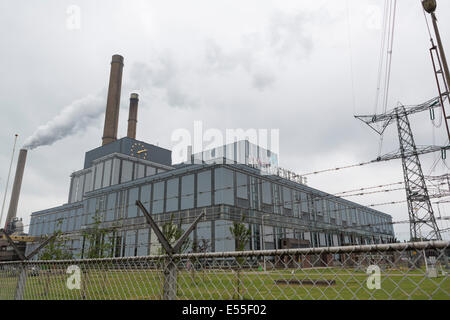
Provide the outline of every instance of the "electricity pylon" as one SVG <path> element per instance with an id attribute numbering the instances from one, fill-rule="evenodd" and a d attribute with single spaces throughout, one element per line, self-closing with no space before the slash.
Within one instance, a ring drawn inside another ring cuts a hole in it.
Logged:
<path id="1" fill-rule="evenodd" d="M 449 147 L 437 147 L 417 148 L 414 139 L 409 120 L 408 115 L 440 107 L 440 96 L 426 102 L 420 105 L 410 107 L 400 106 L 391 111 L 380 115 L 354 116 L 368 125 L 378 133 L 382 135 L 387 127 L 395 121 L 397 126 L 400 148 L 398 152 L 388 157 L 392 159 L 401 158 L 402 162 L 410 225 L 410 232 L 411 240 L 429 240 L 433 239 L 440 240 L 442 239 L 438 226 L 436 222 L 420 160 L 418 155 L 441 150 L 444 152 Z M 381 129 L 377 129 L 373 124 L 382 122 Z M 380 157 L 381 160 L 386 157 Z"/>

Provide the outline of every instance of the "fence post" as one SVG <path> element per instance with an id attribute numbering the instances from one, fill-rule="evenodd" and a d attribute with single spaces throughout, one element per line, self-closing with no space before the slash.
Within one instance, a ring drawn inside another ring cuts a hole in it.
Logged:
<path id="1" fill-rule="evenodd" d="M 136 204 L 146 218 L 147 222 L 154 231 L 163 248 L 164 248 L 168 256 L 165 261 L 164 268 L 163 299 L 166 300 L 176 300 L 177 296 L 177 266 L 172 255 L 180 252 L 183 244 L 190 234 L 195 228 L 197 224 L 206 214 L 206 210 L 203 210 L 202 212 L 194 221 L 172 247 L 171 244 L 155 222 L 149 213 L 140 201 L 137 199 Z"/>
<path id="2" fill-rule="evenodd" d="M 165 264 L 164 273 L 163 297 L 164 300 L 176 300 L 177 292 L 177 267 L 172 257 L 168 257 Z"/>
<path id="3" fill-rule="evenodd" d="M 25 263 L 21 263 L 20 265 L 19 272 L 18 280 L 16 288 L 15 296 L 15 300 L 23 300 L 24 292 L 26 283 L 26 279 L 27 275 L 26 272 L 26 268 Z"/>

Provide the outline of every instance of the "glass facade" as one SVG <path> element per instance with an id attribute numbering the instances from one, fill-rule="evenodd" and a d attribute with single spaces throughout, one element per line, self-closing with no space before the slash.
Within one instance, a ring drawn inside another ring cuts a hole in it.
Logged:
<path id="1" fill-rule="evenodd" d="M 197 176 L 197 207 L 211 206 L 211 171 L 209 170 L 207 171 L 203 171 L 198 173 Z"/>
<path id="2" fill-rule="evenodd" d="M 192 173 L 191 175 L 187 175 L 182 177 L 181 180 L 182 187 L 181 188 L 181 210 L 190 209 L 194 208 L 194 187 L 195 177 Z"/>
<path id="3" fill-rule="evenodd" d="M 230 230 L 232 219 L 237 220 L 236 215 L 232 216 L 231 212 L 237 212 L 253 219 L 260 219 L 249 224 L 253 236 L 246 249 L 258 250 L 262 246 L 266 249 L 279 248 L 281 238 L 290 238 L 310 240 L 312 246 L 327 246 L 369 241 L 371 231 L 376 238 L 381 234 L 386 239 L 393 233 L 390 216 L 343 200 L 329 199 L 329 195 L 310 190 L 300 185 L 287 184 L 264 176 L 260 176 L 227 166 L 205 166 L 198 170 L 187 171 L 180 174 L 159 176 L 158 170 L 154 167 L 122 159 L 107 159 L 94 165 L 92 169 L 83 170 L 72 176 L 69 201 L 70 205 L 32 215 L 29 232 L 33 236 L 49 235 L 59 229 L 64 232 L 79 234 L 83 227 L 93 223 L 95 215 L 99 216 L 104 223 L 114 223 L 143 216 L 135 203 L 139 199 L 152 215 L 183 212 L 183 218 L 190 216 L 186 211 L 217 205 L 225 216 L 218 217 L 212 221 L 200 221 L 194 234 L 198 241 L 208 242 L 209 251 L 232 251 L 236 248 Z M 115 237 L 116 254 L 128 256 L 155 254 L 160 248 L 158 241 L 146 225 L 138 225 L 135 229 L 118 231 Z M 307 232 L 304 227 L 316 223 L 322 223 L 334 231 Z M 71 243 L 75 252 L 81 252 L 82 241 L 76 237 Z M 336 226 L 356 227 L 347 232 L 348 228 L 340 232 L 336 232 Z M 264 231 L 260 220 L 262 215 L 266 215 Z M 115 184 L 130 182 L 125 189 Z M 360 225 L 378 224 L 371 229 Z M 86 196 L 84 193 L 102 189 Z M 288 219 L 297 219 L 295 224 Z M 132 179 L 142 179 L 133 183 Z"/>
<path id="4" fill-rule="evenodd" d="M 167 181 L 167 187 L 166 206 L 166 212 L 170 212 L 179 210 L 179 178 L 174 178 L 176 179 L 171 179 Z"/>
<path id="5" fill-rule="evenodd" d="M 218 168 L 214 170 L 215 186 L 215 191 L 214 195 L 215 199 L 215 204 L 223 204 L 234 205 L 234 176 L 233 171 L 225 168 Z"/>

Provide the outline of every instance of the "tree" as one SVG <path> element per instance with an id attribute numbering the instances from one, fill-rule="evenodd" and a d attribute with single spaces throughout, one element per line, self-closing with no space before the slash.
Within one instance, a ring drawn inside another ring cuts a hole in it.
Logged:
<path id="1" fill-rule="evenodd" d="M 56 225 L 52 236 L 50 241 L 39 255 L 39 260 L 47 260 L 45 261 L 54 260 L 68 260 L 73 259 L 73 255 L 71 251 L 67 247 L 62 239 L 62 234 L 61 228 L 62 220 L 59 220 Z M 56 266 L 54 265 L 44 265 L 43 269 L 46 275 L 44 295 L 47 296 L 49 292 L 50 288 L 50 274 Z"/>
<path id="2" fill-rule="evenodd" d="M 93 218 L 94 223 L 87 229 L 82 232 L 84 243 L 82 254 L 82 257 L 88 259 L 93 259 L 113 257 L 114 241 L 114 236 L 106 237 L 115 230 L 115 227 L 109 228 L 101 228 L 102 219 L 101 215 L 97 211 Z M 103 263 L 96 268 L 102 281 L 106 285 L 101 286 L 101 290 L 105 292 L 108 282 L 108 277 L 104 275 L 104 270 L 107 270 L 109 267 L 108 263 Z M 90 273 L 88 267 L 84 272 L 84 281 L 82 281 L 82 296 L 84 299 L 88 299 L 89 290 L 86 287 L 90 280 Z"/>
<path id="3" fill-rule="evenodd" d="M 94 222 L 92 226 L 86 230 L 83 231 L 82 234 L 84 240 L 85 248 L 87 244 L 87 249 L 83 248 L 83 258 L 91 259 L 100 258 L 107 258 L 113 256 L 114 238 L 110 236 L 107 240 L 107 235 L 112 232 L 115 228 L 102 228 L 100 227 L 102 220 L 101 216 L 97 213 L 93 218 Z"/>
<path id="4" fill-rule="evenodd" d="M 243 223 L 245 220 L 245 216 L 243 216 L 241 222 L 233 222 L 233 226 L 230 227 L 230 231 L 235 240 L 235 250 L 238 251 L 243 251 L 245 247 L 249 241 L 251 236 L 251 233 L 250 229 L 246 227 L 247 226 Z"/>
<path id="5" fill-rule="evenodd" d="M 245 217 L 243 214 L 241 222 L 233 222 L 233 224 L 230 228 L 230 232 L 235 240 L 235 251 L 243 251 L 245 247 L 249 241 L 251 236 L 251 230 L 244 225 Z M 244 263 L 245 258 L 241 257 L 235 257 L 238 265 L 236 274 L 237 276 L 236 294 L 236 298 L 242 299 L 241 290 L 240 291 L 241 285 L 241 268 Z"/>
<path id="6" fill-rule="evenodd" d="M 173 219 L 173 215 L 171 215 L 170 220 L 163 224 L 162 228 L 162 232 L 165 237 L 170 244 L 173 245 L 178 241 L 184 233 L 184 231 L 181 226 L 181 219 L 179 224 L 178 225 L 174 224 Z M 183 243 L 178 253 L 183 253 L 188 249 L 190 245 L 190 241 L 188 237 Z M 160 254 L 166 254 L 166 250 L 162 247 L 160 249 Z"/>
<path id="7" fill-rule="evenodd" d="M 57 224 L 53 233 L 52 238 L 39 255 L 39 260 L 68 260 L 73 259 L 73 253 L 68 249 L 63 240 L 61 240 L 62 233 L 61 228 L 62 220 L 58 220 Z"/>

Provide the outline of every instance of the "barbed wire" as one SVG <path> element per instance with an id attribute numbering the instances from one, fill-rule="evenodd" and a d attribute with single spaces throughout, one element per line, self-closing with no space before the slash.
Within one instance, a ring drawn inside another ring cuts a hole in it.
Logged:
<path id="1" fill-rule="evenodd" d="M 125 249 L 128 247 L 135 248 L 145 246 L 154 246 L 160 247 L 161 245 L 155 237 L 153 242 L 150 233 L 150 228 L 146 229 L 132 230 L 126 230 L 127 235 L 121 237 L 126 242 L 120 244 L 120 247 Z M 342 229 L 353 228 L 349 226 L 347 227 L 342 227 L 334 230 L 317 228 L 305 230 L 294 228 L 289 232 L 259 233 L 252 236 L 253 239 L 257 239 L 270 237 L 285 236 L 291 235 L 296 239 L 301 240 L 305 240 L 303 234 L 303 239 L 299 239 L 295 237 L 305 233 L 310 233 L 309 240 L 312 241 L 312 237 L 311 233 L 317 233 L 321 231 L 330 231 L 328 232 L 339 231 Z M 409 220 L 404 220 L 402 221 L 396 221 L 388 223 L 372 224 L 362 225 L 359 227 L 371 227 L 383 225 L 405 224 L 409 224 Z M 214 241 L 234 240 L 233 235 L 222 237 L 215 237 Z M 199 237 L 196 241 L 207 240 L 211 242 L 213 241 L 207 238 Z M 450 216 L 446 216 L 435 220 L 450 220 Z M 229 226 L 233 223 L 226 223 L 228 224 L 217 225 L 216 228 L 219 227 Z M 139 231 L 143 230 L 147 231 L 146 233 L 139 235 Z M 441 232 L 448 232 L 450 228 L 441 230 Z M 142 236 L 147 238 L 147 240 L 139 240 Z M 203 229 L 210 231 L 212 229 L 204 227 Z M 132 240 L 134 237 L 135 241 L 129 241 L 127 244 L 127 240 Z M 262 240 L 265 242 L 271 242 L 264 239 Z M 130 236 L 129 237 L 129 232 L 134 235 Z M 272 226 L 264 226 L 268 228 Z M 431 220 L 425 220 L 430 222 Z M 81 242 L 81 239 L 77 240 Z M 73 239 L 68 241 L 75 240 Z"/>

